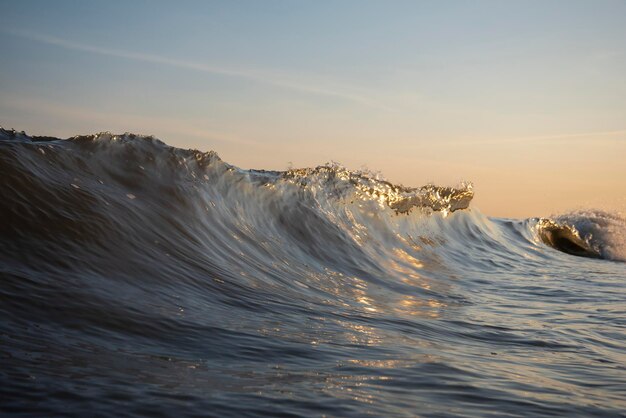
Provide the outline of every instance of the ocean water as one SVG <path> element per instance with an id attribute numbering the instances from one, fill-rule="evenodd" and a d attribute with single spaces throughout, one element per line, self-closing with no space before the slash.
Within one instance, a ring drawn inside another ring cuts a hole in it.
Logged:
<path id="1" fill-rule="evenodd" d="M 367 173 L 350 171 L 336 165 L 282 172 L 238 169 L 214 154 L 173 148 L 150 136 L 100 134 L 61 140 L 0 129 L 0 413 L 4 416 L 192 417 L 315 416 L 447 417 L 625 416 L 626 391 L 626 220 L 619 214 L 600 211 L 575 212 L 548 219 L 504 219 L 488 217 L 471 206 L 472 186 L 411 188 L 394 185 Z"/>

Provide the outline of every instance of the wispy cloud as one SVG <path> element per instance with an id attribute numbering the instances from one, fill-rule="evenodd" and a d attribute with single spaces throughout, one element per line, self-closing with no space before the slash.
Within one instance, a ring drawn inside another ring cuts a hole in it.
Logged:
<path id="1" fill-rule="evenodd" d="M 471 138 L 463 139 L 457 139 L 449 141 L 443 141 L 446 143 L 457 143 L 477 145 L 483 144 L 488 145 L 508 144 L 529 142 L 550 141 L 589 139 L 622 140 L 626 138 L 626 130 L 615 130 L 613 131 L 603 131 L 576 133 L 567 133 L 543 135 L 511 137 L 485 138 L 484 139 L 480 138 L 475 139 Z"/>
<path id="2" fill-rule="evenodd" d="M 508 142 L 514 142 L 537 141 L 548 140 L 571 139 L 583 138 L 598 137 L 618 137 L 626 135 L 626 130 L 617 130 L 615 131 L 585 132 L 586 133 L 567 133 L 548 135 L 544 135 L 521 137 L 517 137 L 513 138 L 503 139 L 503 141 Z"/>
<path id="3" fill-rule="evenodd" d="M 392 110 L 379 103 L 375 99 L 357 94 L 350 93 L 341 89 L 318 87 L 308 83 L 289 81 L 278 75 L 256 71 L 236 69 L 170 58 L 164 56 L 117 49 L 105 48 L 43 34 L 20 30 L 0 29 L 4 33 L 45 44 L 66 49 L 148 63 L 164 65 L 204 73 L 246 79 L 263 84 L 270 85 L 302 93 L 330 97 L 379 109 Z"/>

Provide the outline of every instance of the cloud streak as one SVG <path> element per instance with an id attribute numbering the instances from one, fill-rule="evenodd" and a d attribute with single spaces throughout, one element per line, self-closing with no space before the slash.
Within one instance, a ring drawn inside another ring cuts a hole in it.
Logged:
<path id="1" fill-rule="evenodd" d="M 516 137 L 504 137 L 480 139 L 457 139 L 449 141 L 443 141 L 446 143 L 480 145 L 498 145 L 542 141 L 549 141 L 570 140 L 587 139 L 591 138 L 596 139 L 604 138 L 606 140 L 613 140 L 617 141 L 626 139 L 626 130 L 617 130 L 613 131 L 607 131 L 576 133 L 568 133 L 530 136 Z"/>
<path id="2" fill-rule="evenodd" d="M 270 74 L 253 71 L 227 68 L 189 61 L 174 59 L 162 56 L 118 49 L 104 48 L 38 33 L 19 30 L 0 29 L 4 33 L 25 39 L 70 50 L 155 64 L 163 65 L 215 75 L 239 78 L 311 95 L 330 97 L 384 110 L 392 110 L 380 104 L 375 100 L 371 98 L 334 89 L 318 87 L 300 82 L 293 82 L 285 80 L 274 74 Z"/>

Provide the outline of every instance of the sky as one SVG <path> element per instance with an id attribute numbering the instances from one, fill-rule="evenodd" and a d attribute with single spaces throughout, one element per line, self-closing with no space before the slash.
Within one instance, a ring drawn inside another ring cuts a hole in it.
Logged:
<path id="1" fill-rule="evenodd" d="M 425 184 L 452 185 L 471 180 L 477 193 L 472 205 L 487 215 L 509 217 L 547 216 L 589 207 L 626 213 L 626 1 L 276 1 L 60 1 L 1 0 L 0 9 L 0 126 L 33 134 L 64 137 L 100 132 L 152 134 L 173 146 L 216 151 L 225 161 L 243 168 L 276 169 L 317 166 L 334 160 L 349 168 L 381 172 L 389 181 L 415 187 Z"/>

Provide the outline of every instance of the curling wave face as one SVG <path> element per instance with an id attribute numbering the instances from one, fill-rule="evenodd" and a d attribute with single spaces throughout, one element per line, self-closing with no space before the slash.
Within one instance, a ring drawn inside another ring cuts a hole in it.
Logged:
<path id="1" fill-rule="evenodd" d="M 97 406 L 103 415 L 117 415 L 122 405 L 129 415 L 179 414 L 183 405 L 190 416 L 208 411 L 223 416 L 278 414 L 362 416 L 365 412 L 387 416 L 454 414 L 481 416 L 498 411 L 511 415 L 564 414 L 612 414 L 624 409 L 623 329 L 619 326 L 619 306 L 624 306 L 624 218 L 607 212 L 580 212 L 549 219 L 516 220 L 489 218 L 469 206 L 473 196 L 472 185 L 407 187 L 395 185 L 369 173 L 350 171 L 337 165 L 284 171 L 242 170 L 221 160 L 215 153 L 173 148 L 152 137 L 104 133 L 61 140 L 2 130 L 0 134 L 0 299 L 0 354 L 5 365 L 0 376 L 2 405 L 19 412 L 85 414 Z M 587 384 L 593 378 L 607 383 L 599 387 Z"/>

